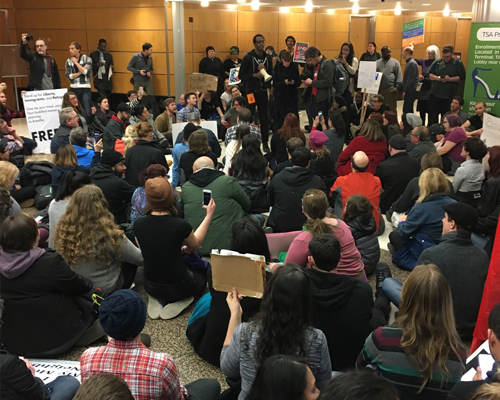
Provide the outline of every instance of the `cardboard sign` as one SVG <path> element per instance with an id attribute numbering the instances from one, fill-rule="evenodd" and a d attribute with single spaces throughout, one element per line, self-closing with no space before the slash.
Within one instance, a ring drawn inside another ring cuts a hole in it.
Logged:
<path id="1" fill-rule="evenodd" d="M 63 97 L 68 89 L 57 89 L 51 90 L 30 91 L 25 93 L 23 98 L 28 128 L 32 139 L 36 141 L 39 145 L 32 151 L 35 153 L 41 153 L 50 154 L 50 146 L 51 140 L 60 125 L 59 116 L 59 111 L 61 107 Z"/>
<path id="2" fill-rule="evenodd" d="M 49 359 L 30 359 L 35 369 L 35 376 L 43 381 L 44 385 L 54 380 L 59 376 L 68 375 L 75 377 L 77 380 L 81 382 L 80 367 L 80 362 L 76 361 L 57 360 Z"/>
<path id="3" fill-rule="evenodd" d="M 293 54 L 293 61 L 299 63 L 305 63 L 306 61 L 305 57 L 305 53 L 309 46 L 309 44 L 304 42 L 296 42 L 296 43 Z"/>
<path id="4" fill-rule="evenodd" d="M 230 69 L 229 80 L 229 85 L 237 85 L 241 83 L 241 81 L 239 77 L 239 71 L 240 67 L 236 67 L 238 68 L 234 68 Z"/>
<path id="5" fill-rule="evenodd" d="M 211 256 L 212 272 L 212 280 L 214 289 L 223 292 L 231 292 L 234 286 L 237 288 L 239 293 L 243 296 L 257 298 L 262 298 L 266 279 L 265 260 L 263 256 L 243 255 L 233 252 L 223 251 L 219 254 L 212 252 Z"/>
<path id="6" fill-rule="evenodd" d="M 198 73 L 194 73 L 189 75 L 189 90 L 192 92 L 199 90 L 201 93 L 207 90 L 212 91 L 217 91 L 218 82 L 218 78 L 214 76 L 207 74 Z"/>

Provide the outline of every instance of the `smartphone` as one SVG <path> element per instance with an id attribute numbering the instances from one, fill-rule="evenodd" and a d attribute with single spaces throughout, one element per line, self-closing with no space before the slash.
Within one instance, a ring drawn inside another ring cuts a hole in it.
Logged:
<path id="1" fill-rule="evenodd" d="M 95 141 L 96 143 L 99 142 L 100 138 L 101 140 L 101 136 L 100 132 L 96 131 L 95 133 L 94 131 Z"/>
<path id="2" fill-rule="evenodd" d="M 139 87 L 139 94 L 143 95 L 143 87 Z"/>
<path id="3" fill-rule="evenodd" d="M 212 197 L 212 193 L 211 190 L 204 189 L 203 192 L 203 204 L 204 206 L 208 206 Z"/>
<path id="4" fill-rule="evenodd" d="M 339 59 L 343 59 L 344 58 L 342 54 L 341 53 L 338 57 Z"/>
<path id="5" fill-rule="evenodd" d="M 43 218 L 43 216 L 39 216 L 35 218 L 35 221 L 38 222 L 42 220 Z"/>
<path id="6" fill-rule="evenodd" d="M 320 111 L 318 114 L 319 119 L 321 120 L 321 119 L 323 115 L 324 114 Z"/>

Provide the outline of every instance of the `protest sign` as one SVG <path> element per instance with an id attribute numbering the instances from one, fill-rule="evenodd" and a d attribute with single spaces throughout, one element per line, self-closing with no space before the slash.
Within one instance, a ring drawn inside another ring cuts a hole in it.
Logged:
<path id="1" fill-rule="evenodd" d="M 411 44 L 415 45 L 424 43 L 425 23 L 425 18 L 420 19 L 406 23 L 403 24 L 403 35 L 402 46 L 405 47 Z"/>
<path id="2" fill-rule="evenodd" d="M 174 144 L 176 143 L 177 137 L 181 131 L 183 131 L 184 128 L 187 123 L 188 122 L 180 122 L 178 123 L 172 124 L 172 139 Z M 217 121 L 201 121 L 201 125 L 200 123 L 201 128 L 209 129 L 217 135 Z"/>
<path id="3" fill-rule="evenodd" d="M 189 90 L 192 92 L 199 90 L 201 93 L 207 90 L 212 91 L 217 91 L 218 79 L 217 77 L 207 74 L 198 73 L 194 73 L 189 75 Z"/>
<path id="4" fill-rule="evenodd" d="M 481 138 L 488 148 L 489 147 L 500 145 L 500 118 L 492 116 L 491 114 L 485 113 L 483 115 L 483 131 L 481 135 Z"/>
<path id="5" fill-rule="evenodd" d="M 59 117 L 59 111 L 61 108 L 63 96 L 67 91 L 67 89 L 50 90 L 30 91 L 25 93 L 23 98 L 28 128 L 32 139 L 36 141 L 38 145 L 33 151 L 35 153 L 43 153 L 50 154 L 50 142 L 60 124 Z"/>
<path id="6" fill-rule="evenodd" d="M 80 366 L 80 362 L 76 361 L 55 360 L 45 359 L 30 359 L 32 364 L 35 369 L 35 376 L 43 381 L 44 385 L 54 380 L 59 376 L 68 375 L 75 377 L 79 381 L 81 382 Z"/>
<path id="7" fill-rule="evenodd" d="M 358 88 L 363 89 L 367 88 L 371 88 L 376 80 L 377 74 L 376 67 L 377 61 L 361 61 L 359 64 L 358 85 Z"/>
<path id="8" fill-rule="evenodd" d="M 293 55 L 293 61 L 299 63 L 305 63 L 306 61 L 305 56 L 305 52 L 308 48 L 310 44 L 303 42 L 296 42 Z"/>
<path id="9" fill-rule="evenodd" d="M 234 68 L 230 69 L 229 80 L 229 85 L 237 85 L 241 83 L 241 81 L 239 77 L 239 71 L 240 67 L 236 67 L 238 68 Z"/>

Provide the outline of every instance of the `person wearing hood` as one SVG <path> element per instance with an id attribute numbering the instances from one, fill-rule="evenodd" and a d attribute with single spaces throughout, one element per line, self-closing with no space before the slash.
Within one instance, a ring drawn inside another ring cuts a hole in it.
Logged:
<path id="1" fill-rule="evenodd" d="M 302 199 L 305 192 L 309 189 L 320 189 L 326 193 L 326 187 L 324 181 L 309 168 L 312 156 L 310 151 L 304 147 L 299 147 L 293 151 L 291 157 L 292 167 L 285 168 L 273 179 L 269 181 L 267 188 L 268 195 L 270 198 L 272 209 L 267 222 L 267 226 L 272 227 L 275 232 L 283 232 L 300 231 L 307 218 L 302 212 Z"/>
<path id="2" fill-rule="evenodd" d="M 336 269 L 341 257 L 341 245 L 334 235 L 323 234 L 313 237 L 309 243 L 309 254 L 308 258 L 311 268 L 304 270 L 310 279 L 312 300 L 313 304 L 311 318 L 314 327 L 320 329 L 326 336 L 333 371 L 340 371 L 351 369 L 363 347 L 366 338 L 372 330 L 387 323 L 390 306 L 388 299 L 380 290 L 374 305 L 372 289 L 368 283 L 348 276 L 339 274 Z"/>
<path id="3" fill-rule="evenodd" d="M 341 96 L 335 96 L 333 104 L 331 110 L 334 113 L 341 115 L 344 120 L 346 126 L 350 126 L 349 113 L 349 112 L 345 99 Z M 368 118 L 369 114 L 368 115 L 367 113 L 366 118 Z"/>
<path id="4" fill-rule="evenodd" d="M 228 228 L 235 222 L 245 217 L 246 213 L 251 210 L 251 202 L 244 190 L 234 178 L 226 175 L 222 172 L 215 169 L 211 158 L 203 156 L 197 159 L 193 165 L 193 172 L 189 181 L 184 184 L 182 190 L 182 200 L 184 204 L 185 220 L 196 230 L 202 224 L 206 213 L 200 206 L 204 190 L 210 190 L 212 198 L 217 205 L 216 209 L 202 245 L 198 250 L 199 254 L 204 255 L 210 254 L 212 249 L 228 249 L 231 242 L 231 232 Z"/>
<path id="5" fill-rule="evenodd" d="M 124 103 L 120 103 L 117 107 L 117 111 L 116 115 L 113 115 L 111 119 L 106 126 L 104 130 L 103 137 L 103 150 L 109 150 L 114 149 L 116 140 L 121 140 L 123 137 L 130 118 L 132 113 L 131 109 L 128 105 Z"/>
<path id="6" fill-rule="evenodd" d="M 134 136 L 137 136 L 139 139 L 136 145 L 127 150 L 125 157 L 125 164 L 126 168 L 125 173 L 125 179 L 128 183 L 136 188 L 139 186 L 138 174 L 153 164 L 159 164 L 163 166 L 168 170 L 168 165 L 162 150 L 161 151 L 157 142 L 153 140 L 153 129 L 150 123 L 146 122 L 140 122 L 132 128 L 135 132 Z"/>
<path id="7" fill-rule="evenodd" d="M 37 248 L 39 234 L 36 221 L 27 215 L 20 213 L 9 217 L 3 221 L 0 231 L 0 282 L 5 308 L 2 318 L 2 342 L 9 353 L 27 357 L 52 358 L 67 351 L 73 347 L 85 347 L 105 335 L 97 320 L 97 313 L 93 311 L 93 303 L 90 296 L 93 285 L 91 281 L 73 271 L 57 252 Z"/>
<path id="8" fill-rule="evenodd" d="M 123 174 L 127 168 L 124 163 L 125 159 L 119 152 L 112 150 L 103 150 L 100 164 L 92 168 L 90 175 L 93 183 L 102 190 L 107 201 L 109 210 L 114 215 L 116 224 L 121 224 L 127 222 L 129 217 L 128 215 L 132 196 L 136 188 L 123 179 Z"/>

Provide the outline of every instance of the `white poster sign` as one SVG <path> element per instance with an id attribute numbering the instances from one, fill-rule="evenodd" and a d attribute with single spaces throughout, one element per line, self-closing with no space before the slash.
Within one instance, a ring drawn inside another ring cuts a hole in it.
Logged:
<path id="1" fill-rule="evenodd" d="M 178 122 L 180 123 L 172 124 L 172 138 L 174 145 L 175 145 L 177 138 L 179 134 L 184 128 L 187 123 L 185 122 Z M 217 137 L 217 121 L 201 121 L 200 127 L 211 130 Z"/>
<path id="2" fill-rule="evenodd" d="M 61 108 L 63 96 L 67 91 L 67 89 L 50 90 L 30 91 L 25 93 L 23 98 L 28 128 L 32 139 L 36 141 L 38 145 L 34 150 L 34 153 L 50 153 L 50 146 L 51 140 L 60 124 L 59 119 L 59 111 Z"/>
<path id="3" fill-rule="evenodd" d="M 230 69 L 229 81 L 229 85 L 237 85 L 241 83 L 241 81 L 239 77 L 239 73 L 240 67 L 236 67 L 238 68 L 234 68 Z"/>
<path id="4" fill-rule="evenodd" d="M 30 359 L 35 369 L 35 377 L 39 378 L 46 384 L 54 380 L 59 376 L 68 375 L 75 377 L 81 383 L 80 362 L 76 361 L 55 360 L 45 359 Z"/>
<path id="5" fill-rule="evenodd" d="M 500 118 L 491 115 L 487 113 L 484 113 L 483 118 L 483 133 L 481 134 L 481 138 L 488 148 L 496 145 L 500 145 Z"/>
<path id="6" fill-rule="evenodd" d="M 375 80 L 377 75 L 376 66 L 376 61 L 361 61 L 359 64 L 358 85 L 358 88 L 363 89 L 368 88 L 373 86 Z"/>

